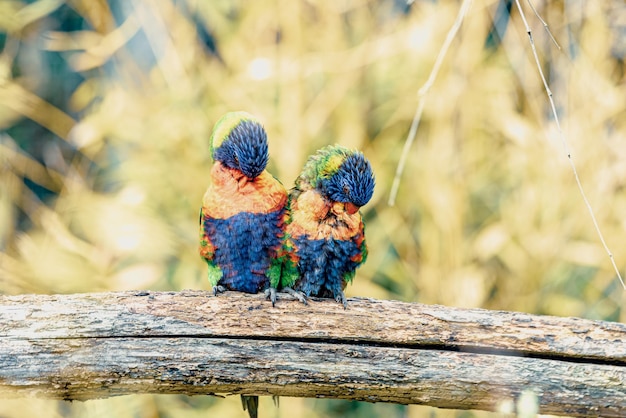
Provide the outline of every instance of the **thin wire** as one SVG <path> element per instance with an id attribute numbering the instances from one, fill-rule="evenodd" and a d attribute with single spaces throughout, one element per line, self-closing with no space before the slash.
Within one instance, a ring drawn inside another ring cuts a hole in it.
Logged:
<path id="1" fill-rule="evenodd" d="M 561 50 L 561 48 L 559 44 L 556 40 L 554 36 L 552 34 L 549 28 L 547 23 L 543 20 L 535 8 L 531 0 L 527 0 L 528 3 L 537 18 L 540 20 L 552 41 L 559 50 Z"/>
<path id="2" fill-rule="evenodd" d="M 516 4 L 528 35 L 532 51 L 534 58 L 551 106 L 552 112 L 558 131 L 561 142 L 564 148 L 572 170 L 580 193 L 588 210 L 599 238 L 605 250 L 609 257 L 620 282 L 626 291 L 626 284 L 623 279 L 615 262 L 613 255 L 605 241 L 604 237 L 598 224 L 592 208 L 585 193 L 579 178 L 577 170 L 574 163 L 564 134 L 561 128 L 552 93 L 549 87 L 541 67 L 534 41 L 533 36 L 522 9 L 519 0 L 516 0 Z M 546 28 L 548 26 L 544 23 Z M 542 22 L 544 21 L 540 18 Z"/>
<path id="3" fill-rule="evenodd" d="M 428 78 L 424 85 L 418 90 L 418 105 L 400 158 L 392 185 L 388 203 L 389 206 L 394 206 L 400 183 L 401 178 L 411 146 L 414 141 L 424 108 L 427 94 L 434 82 L 442 64 L 444 58 L 462 23 L 464 18 L 470 7 L 472 0 L 464 0 L 460 7 L 459 12 L 452 27 L 451 27 L 441 48 Z"/>

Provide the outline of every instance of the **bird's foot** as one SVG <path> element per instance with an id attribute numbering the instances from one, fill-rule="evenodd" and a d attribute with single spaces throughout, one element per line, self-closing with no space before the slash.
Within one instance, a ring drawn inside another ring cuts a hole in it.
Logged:
<path id="1" fill-rule="evenodd" d="M 277 293 L 275 288 L 269 287 L 271 288 L 266 289 L 264 292 L 266 299 L 270 300 L 272 304 L 274 307 L 277 299 Z"/>
<path id="2" fill-rule="evenodd" d="M 305 305 L 307 305 L 307 299 L 306 295 L 302 292 L 301 291 L 297 291 L 289 287 L 284 287 L 282 290 L 287 293 L 288 293 L 296 298 Z"/>
<path id="3" fill-rule="evenodd" d="M 347 308 L 348 305 L 347 300 L 343 291 L 340 291 L 339 293 L 335 295 L 335 300 L 343 305 L 344 309 L 348 309 Z"/>
<path id="4" fill-rule="evenodd" d="M 217 285 L 212 288 L 214 296 L 217 296 L 218 293 L 224 293 L 226 290 L 226 288 L 220 285 Z"/>

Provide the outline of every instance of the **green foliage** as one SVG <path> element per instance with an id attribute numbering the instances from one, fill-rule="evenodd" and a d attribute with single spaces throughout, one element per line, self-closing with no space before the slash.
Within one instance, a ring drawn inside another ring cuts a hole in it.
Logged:
<path id="1" fill-rule="evenodd" d="M 244 110 L 260 117 L 268 133 L 271 172 L 290 189 L 308 155 L 331 142 L 362 150 L 375 170 L 377 186 L 373 199 L 363 208 L 370 256 L 346 291 L 347 295 L 625 321 L 624 296 L 587 213 L 551 121 L 549 108 L 521 22 L 515 17 L 495 39 L 491 17 L 498 5 L 496 1 L 475 2 L 443 65 L 429 97 L 415 143 L 409 157 L 395 208 L 386 205 L 389 189 L 416 106 L 417 96 L 458 9 L 459 1 L 416 2 L 410 7 L 366 0 L 247 2 L 215 1 L 108 2 L 39 0 L 0 2 L 0 241 L 0 292 L 8 294 L 104 291 L 147 288 L 157 290 L 210 289 L 205 264 L 198 255 L 198 209 L 209 178 L 211 128 L 227 111 Z M 564 48 L 557 52 L 537 19 L 528 14 L 578 171 L 619 268 L 626 264 L 626 247 L 621 245 L 626 207 L 625 182 L 626 89 L 622 27 L 612 11 L 620 2 L 586 2 L 574 13 L 555 1 L 539 10 Z M 137 396 L 58 407 L 58 416 L 205 416 L 242 416 L 238 398 L 209 402 L 201 412 L 176 397 Z M 260 408 L 266 416 L 339 417 L 333 402 L 283 399 L 279 411 L 262 398 Z M 407 406 L 404 416 L 451 415 L 455 413 Z M 28 402 L 28 415 L 49 415 L 46 401 Z M 379 406 L 359 406 L 359 416 L 377 416 Z M 16 416 L 12 409 L 2 404 L 0 416 Z"/>

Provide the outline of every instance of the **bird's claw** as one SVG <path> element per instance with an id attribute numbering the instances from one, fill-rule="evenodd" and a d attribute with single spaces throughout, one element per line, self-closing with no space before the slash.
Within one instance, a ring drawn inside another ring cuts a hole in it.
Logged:
<path id="1" fill-rule="evenodd" d="M 344 310 L 347 309 L 348 304 L 347 301 L 347 300 L 343 291 L 342 291 L 334 297 L 337 302 L 342 304 L 344 308 Z"/>
<path id="2" fill-rule="evenodd" d="M 272 304 L 273 308 L 274 307 L 277 299 L 276 290 L 276 289 L 271 287 L 267 289 L 264 292 L 266 299 L 270 300 Z"/>
<path id="3" fill-rule="evenodd" d="M 212 288 L 214 296 L 217 296 L 218 293 L 224 293 L 226 290 L 226 288 L 220 285 L 217 285 Z"/>
<path id="4" fill-rule="evenodd" d="M 297 291 L 289 287 L 284 287 L 282 290 L 288 293 L 296 298 L 305 305 L 308 305 L 307 298 L 305 294 L 303 292 Z"/>

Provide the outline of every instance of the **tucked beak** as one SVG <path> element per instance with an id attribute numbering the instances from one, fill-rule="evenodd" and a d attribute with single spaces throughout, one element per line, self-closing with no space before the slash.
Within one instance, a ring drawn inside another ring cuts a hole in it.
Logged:
<path id="1" fill-rule="evenodd" d="M 345 210 L 349 215 L 352 215 L 359 211 L 359 206 L 357 206 L 350 202 L 348 202 L 344 204 Z"/>
<path id="2" fill-rule="evenodd" d="M 238 180 L 239 186 L 240 189 L 245 187 L 246 185 L 250 180 L 246 175 L 242 175 Z"/>

